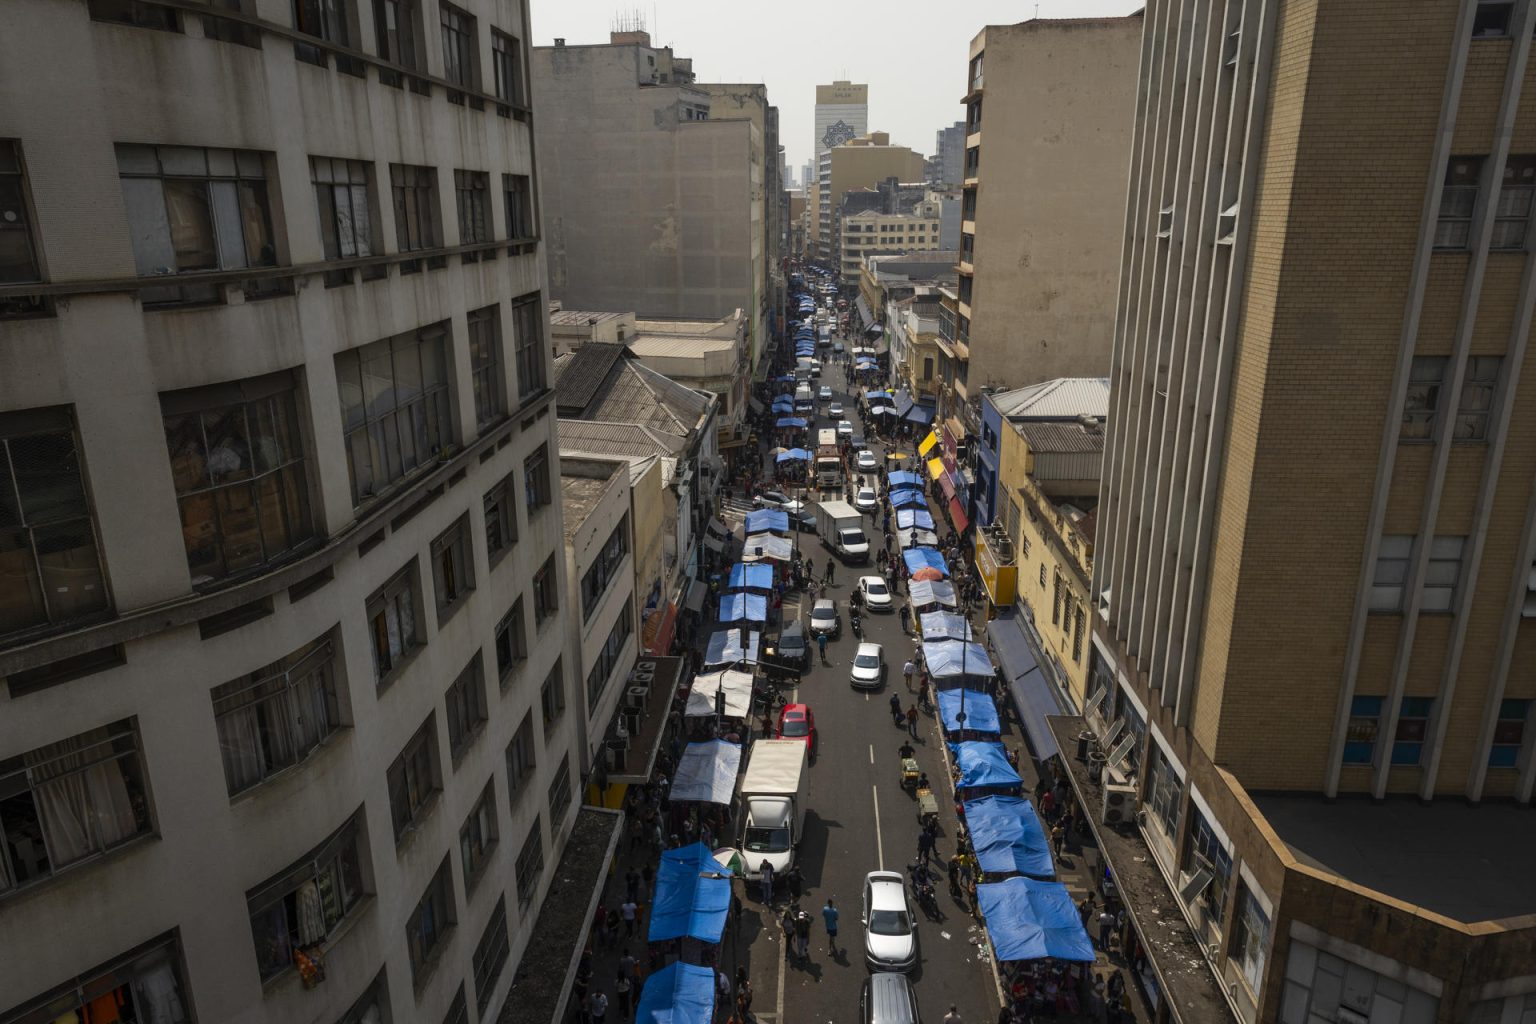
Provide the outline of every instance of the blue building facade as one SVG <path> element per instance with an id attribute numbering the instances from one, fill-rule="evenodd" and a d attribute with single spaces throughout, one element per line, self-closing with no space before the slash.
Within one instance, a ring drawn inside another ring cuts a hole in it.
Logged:
<path id="1" fill-rule="evenodd" d="M 1000 463 L 999 447 L 1003 422 L 1001 414 L 994 404 L 990 394 L 982 393 L 980 403 L 980 435 L 977 441 L 977 453 L 974 469 L 975 476 L 973 493 L 976 522 L 982 526 L 988 525 L 996 519 L 997 503 L 997 480 Z"/>

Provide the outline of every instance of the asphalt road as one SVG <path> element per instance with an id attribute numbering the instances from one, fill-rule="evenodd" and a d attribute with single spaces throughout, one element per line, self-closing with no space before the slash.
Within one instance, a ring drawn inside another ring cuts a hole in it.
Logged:
<path id="1" fill-rule="evenodd" d="M 841 638 L 827 645 L 827 665 L 816 663 L 802 678 L 793 698 L 812 706 L 818 731 L 818 751 L 810 770 L 810 798 L 801 857 L 805 885 L 799 903 L 813 918 L 810 962 L 786 961 L 775 914 L 760 904 L 755 886 L 749 886 L 741 939 L 747 945 L 755 1015 L 766 1024 L 853 1024 L 858 1021 L 860 989 L 866 976 L 860 909 L 864 874 L 880 868 L 904 872 L 917 854 L 918 825 L 915 801 L 899 784 L 899 748 L 907 733 L 893 725 L 888 701 L 894 690 L 906 706 L 917 699 L 905 686 L 901 670 L 914 645 L 895 613 L 863 615 L 865 639 L 883 644 L 887 666 L 885 687 L 867 694 L 850 688 L 849 668 L 858 641 L 848 627 L 846 601 L 862 568 L 838 562 L 830 595 L 837 600 L 843 625 Z M 936 882 L 940 915 L 932 918 L 917 908 L 920 966 L 910 974 L 923 1020 L 936 1024 L 954 1003 L 967 1024 L 993 1021 L 999 1009 L 990 968 L 976 953 L 977 921 L 950 897 L 943 878 Z M 954 818 L 936 721 L 922 714 L 914 745 L 920 765 L 936 783 L 943 825 L 938 854 L 945 859 L 953 852 Z M 829 367 L 823 377 L 874 451 L 883 458 L 885 448 L 860 426 L 854 396 L 845 390 L 841 365 Z M 840 909 L 839 956 L 829 955 L 820 910 L 829 895 Z M 804 534 L 801 547 L 820 572 L 830 554 L 812 535 Z M 810 600 L 802 596 L 785 600 L 784 613 L 788 620 L 798 599 L 806 616 Z M 881 536 L 877 520 L 869 531 L 873 543 Z M 812 429 L 830 422 L 820 410 Z"/>

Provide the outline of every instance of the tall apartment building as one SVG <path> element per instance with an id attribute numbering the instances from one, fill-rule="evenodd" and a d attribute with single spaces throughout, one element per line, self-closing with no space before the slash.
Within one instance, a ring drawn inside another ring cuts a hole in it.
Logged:
<path id="1" fill-rule="evenodd" d="M 760 86 L 710 86 L 697 83 L 690 60 L 676 57 L 670 48 L 654 46 L 645 31 L 613 32 L 607 44 L 567 45 L 564 39 L 532 51 L 533 92 L 547 116 L 539 134 L 542 209 L 548 236 L 546 250 L 551 296 L 572 309 L 635 310 L 643 315 L 711 319 L 741 309 L 750 311 L 749 352 L 762 353 L 770 284 L 768 276 L 770 211 L 764 197 L 777 178 L 777 117 Z"/>
<path id="2" fill-rule="evenodd" d="M 1016 388 L 1060 377 L 1103 376 L 1107 370 L 1114 324 L 1113 315 L 1142 23 L 1139 12 L 1128 17 L 1030 21 L 985 27 L 970 43 L 961 220 L 957 391 L 967 401 L 963 426 L 974 433 L 980 390 Z"/>
<path id="3" fill-rule="evenodd" d="M 924 156 L 904 146 L 893 145 L 886 132 L 873 132 L 834 147 L 825 154 L 825 165 L 819 190 L 821 257 L 831 262 L 835 270 L 841 264 L 840 241 L 842 204 L 845 196 L 853 190 L 874 189 L 890 178 L 899 183 L 920 183 L 924 181 Z M 856 287 L 856 280 L 842 282 L 847 287 Z"/>
<path id="4" fill-rule="evenodd" d="M 398 3 L 222 4 L 206 13 L 154 1 L 57 5 L 17 0 L 0 42 L 0 756 L 0 1020 L 283 1021 L 496 1020 L 557 871 L 569 836 L 600 811 L 578 811 L 577 691 L 559 656 L 567 635 L 557 457 L 526 71 L 526 2 Z"/>
<path id="5" fill-rule="evenodd" d="M 1194 940 L 1181 946 L 1147 938 L 1156 980 L 1177 1007 L 1227 1003 L 1244 1020 L 1508 1023 L 1536 1011 L 1536 886 L 1531 885 L 1536 685 L 1536 366 L 1525 359 L 1536 289 L 1536 124 L 1530 59 L 1536 4 L 1426 0 L 1411 11 L 1377 0 L 1345 4 L 1152 1 L 1147 7 L 1111 374 L 1113 393 L 1097 531 L 1091 724 L 1116 730 L 1102 790 L 1074 765 L 1077 792 L 1132 828 L 1098 830 L 1138 929 L 1160 931 L 1182 914 Z M 1186 967 L 1189 950 L 1208 961 L 1214 997 Z M 1054 720 L 1065 750 L 1082 720 Z M 1359 41 L 1370 33 L 1382 57 L 1363 59 Z"/>
<path id="6" fill-rule="evenodd" d="M 937 199 L 924 199 L 909 213 L 886 213 L 876 209 L 843 216 L 840 227 L 841 286 L 856 290 L 859 285 L 862 263 L 866 255 L 929 252 L 941 249 L 939 207 Z"/>
<path id="7" fill-rule="evenodd" d="M 937 173 L 929 179 L 932 183 L 947 186 L 958 186 L 962 184 L 967 131 L 965 122 L 956 122 L 952 125 L 936 131 L 934 158 Z"/>
<path id="8" fill-rule="evenodd" d="M 837 79 L 833 83 L 816 87 L 812 157 L 809 167 L 812 173 L 806 187 L 811 198 L 810 241 L 820 259 L 830 258 L 835 241 L 831 234 L 832 199 L 828 191 L 827 176 L 830 172 L 829 150 L 852 139 L 864 136 L 868 131 L 868 86 Z"/>

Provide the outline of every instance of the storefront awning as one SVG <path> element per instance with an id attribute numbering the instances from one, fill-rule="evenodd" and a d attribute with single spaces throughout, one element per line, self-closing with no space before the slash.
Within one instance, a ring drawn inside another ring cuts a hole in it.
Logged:
<path id="1" fill-rule="evenodd" d="M 963 508 L 957 498 L 952 497 L 949 502 L 949 509 L 951 521 L 956 531 L 964 532 L 969 524 Z"/>
<path id="2" fill-rule="evenodd" d="M 939 480 L 945 477 L 946 473 L 941 459 L 933 458 L 928 460 L 926 464 L 930 477 L 934 480 Z"/>
<path id="3" fill-rule="evenodd" d="M 920 443 L 918 447 L 918 451 L 920 456 L 927 458 L 930 452 L 939 442 L 936 432 L 930 431 L 927 435 Z"/>
<path id="4" fill-rule="evenodd" d="M 685 600 L 685 607 L 696 614 L 701 612 L 708 589 L 704 581 L 694 580 L 690 585 Z"/>
<path id="5" fill-rule="evenodd" d="M 926 404 L 915 404 L 905 415 L 905 419 L 921 426 L 928 426 L 933 422 L 936 411 L 934 406 Z"/>
<path id="6" fill-rule="evenodd" d="M 1055 696 L 1051 684 L 1044 676 L 1024 631 L 1025 626 L 1019 611 L 1015 607 L 1002 610 L 988 629 L 993 649 L 1000 663 L 1036 760 L 1043 761 L 1060 752 L 1055 740 L 1045 721 L 1046 717 L 1063 713 Z"/>
<path id="7" fill-rule="evenodd" d="M 856 300 L 855 307 L 861 319 L 861 322 L 866 325 L 873 323 L 874 319 L 866 299 L 863 295 L 859 295 Z"/>

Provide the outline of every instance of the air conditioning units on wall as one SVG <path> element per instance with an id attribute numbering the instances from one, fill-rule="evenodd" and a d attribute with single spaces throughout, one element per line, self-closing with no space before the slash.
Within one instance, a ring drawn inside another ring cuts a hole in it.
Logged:
<path id="1" fill-rule="evenodd" d="M 1114 825 L 1131 823 L 1136 809 L 1136 788 L 1131 785 L 1119 785 L 1107 782 L 1103 787 L 1103 804 L 1101 812 L 1101 823 Z"/>

